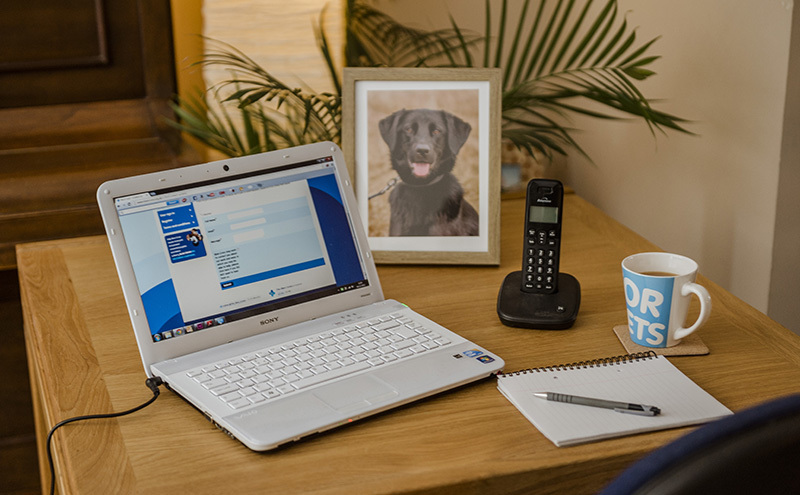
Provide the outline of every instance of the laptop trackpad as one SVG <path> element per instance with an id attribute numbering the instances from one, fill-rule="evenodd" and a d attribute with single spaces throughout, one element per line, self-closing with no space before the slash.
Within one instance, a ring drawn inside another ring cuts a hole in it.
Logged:
<path id="1" fill-rule="evenodd" d="M 383 402 L 397 396 L 397 390 L 384 382 L 372 376 L 366 375 L 353 378 L 325 386 L 313 392 L 315 396 L 323 401 L 338 411 L 348 411 Z"/>

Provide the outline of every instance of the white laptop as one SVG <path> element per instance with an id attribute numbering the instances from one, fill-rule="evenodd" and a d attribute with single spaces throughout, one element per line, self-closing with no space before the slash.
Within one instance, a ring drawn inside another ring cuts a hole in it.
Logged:
<path id="1" fill-rule="evenodd" d="M 263 451 L 499 372 L 505 363 L 499 357 L 392 300 L 385 301 L 340 148 L 327 142 L 105 182 L 97 191 L 98 200 L 146 374 L 162 378 L 166 385 L 201 411 L 215 425 L 251 449 Z"/>

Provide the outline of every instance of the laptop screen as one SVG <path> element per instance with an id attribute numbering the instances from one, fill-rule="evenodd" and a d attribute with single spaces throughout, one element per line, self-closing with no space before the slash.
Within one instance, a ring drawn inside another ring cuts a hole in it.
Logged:
<path id="1" fill-rule="evenodd" d="M 351 225 L 344 207 L 332 155 L 321 158 L 226 178 L 222 181 L 208 181 L 114 198 L 115 204 L 153 340 L 157 342 L 203 332 L 222 332 L 227 323 L 367 286 L 366 270 L 358 252 Z"/>

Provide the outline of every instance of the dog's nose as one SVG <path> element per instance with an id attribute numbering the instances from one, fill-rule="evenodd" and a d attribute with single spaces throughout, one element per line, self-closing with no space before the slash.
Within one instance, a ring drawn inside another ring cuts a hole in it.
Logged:
<path id="1" fill-rule="evenodd" d="M 420 145 L 422 146 L 417 146 L 415 150 L 416 154 L 421 157 L 426 157 L 430 151 L 430 147 Z"/>

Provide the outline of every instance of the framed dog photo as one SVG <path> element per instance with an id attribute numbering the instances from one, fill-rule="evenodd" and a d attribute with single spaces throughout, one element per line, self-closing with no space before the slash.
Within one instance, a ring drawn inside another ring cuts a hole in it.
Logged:
<path id="1" fill-rule="evenodd" d="M 346 68 L 344 72 L 342 144 L 355 187 L 361 218 L 368 233 L 369 244 L 377 263 L 500 264 L 499 239 L 501 78 L 500 69 L 409 68 Z"/>

